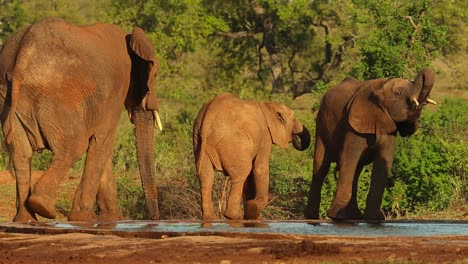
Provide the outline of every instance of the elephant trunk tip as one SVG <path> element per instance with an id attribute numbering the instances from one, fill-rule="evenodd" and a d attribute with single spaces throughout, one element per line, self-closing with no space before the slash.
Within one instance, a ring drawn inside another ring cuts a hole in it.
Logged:
<path id="1" fill-rule="evenodd" d="M 434 85 L 435 81 L 435 73 L 429 68 L 423 68 L 418 74 L 415 79 L 413 87 L 416 100 L 421 104 L 429 104 L 427 103 L 433 104 L 433 100 L 429 98 L 430 93 Z"/>
<path id="2" fill-rule="evenodd" d="M 292 141 L 293 145 L 297 150 L 302 151 L 306 150 L 310 145 L 311 140 L 309 131 L 308 130 L 306 127 L 307 126 L 302 126 L 302 131 L 298 133 L 294 133 Z"/>

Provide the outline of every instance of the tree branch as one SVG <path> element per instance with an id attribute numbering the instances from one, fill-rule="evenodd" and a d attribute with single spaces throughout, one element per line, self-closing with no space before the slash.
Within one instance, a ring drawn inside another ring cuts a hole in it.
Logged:
<path id="1" fill-rule="evenodd" d="M 259 32 L 244 31 L 240 31 L 242 32 L 217 32 L 218 35 L 226 37 L 233 39 L 243 38 L 248 37 L 252 37 Z"/>
<path id="2" fill-rule="evenodd" d="M 407 16 L 404 18 L 407 18 L 410 22 L 414 29 L 417 30 L 418 28 L 418 27 L 414 22 L 411 16 Z"/>

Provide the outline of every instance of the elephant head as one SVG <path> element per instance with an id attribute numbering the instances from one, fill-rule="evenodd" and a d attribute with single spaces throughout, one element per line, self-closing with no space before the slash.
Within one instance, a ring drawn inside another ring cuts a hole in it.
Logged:
<path id="1" fill-rule="evenodd" d="M 286 148 L 291 141 L 294 147 L 298 150 L 302 151 L 308 148 L 310 144 L 310 135 L 308 130 L 301 122 L 296 119 L 292 110 L 285 106 L 275 102 L 266 102 L 260 104 L 271 136 L 272 142 L 284 148 Z"/>
<path id="2" fill-rule="evenodd" d="M 386 79 L 377 79 L 364 82 L 350 101 L 348 121 L 352 128 L 359 133 L 376 134 L 390 134 L 397 131 L 403 136 L 408 136 L 413 134 L 418 127 L 418 120 L 423 106 L 429 103 L 435 104 L 435 101 L 429 99 L 429 95 L 434 83 L 434 73 L 430 69 L 424 68 L 418 74 L 414 82 L 402 78 Z"/>
<path id="3" fill-rule="evenodd" d="M 131 34 L 127 36 L 127 43 L 132 63 L 130 86 L 125 102 L 125 106 L 129 114 L 130 119 L 135 126 L 137 152 L 141 179 L 150 216 L 150 218 L 155 219 L 159 218 L 157 198 L 157 191 L 155 181 L 155 170 L 153 150 L 154 142 L 154 125 L 155 121 L 161 130 L 162 128 L 158 113 L 158 105 L 156 95 L 153 90 L 154 86 L 154 79 L 158 69 L 158 65 L 154 53 L 153 46 L 141 28 L 135 28 Z"/>

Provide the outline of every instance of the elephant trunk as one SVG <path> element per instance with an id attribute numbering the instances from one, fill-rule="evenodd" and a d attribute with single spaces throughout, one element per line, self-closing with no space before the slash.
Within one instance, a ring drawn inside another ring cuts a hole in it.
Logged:
<path id="1" fill-rule="evenodd" d="M 134 109 L 133 112 L 133 121 L 135 125 L 136 139 L 137 154 L 141 180 L 145 195 L 146 203 L 149 213 L 150 219 L 159 219 L 158 198 L 155 180 L 154 147 L 154 117 L 151 110 Z"/>
<path id="2" fill-rule="evenodd" d="M 300 123 L 296 121 L 293 131 L 292 143 L 295 149 L 302 151 L 308 148 L 311 140 L 309 131 L 308 130 L 305 126 Z"/>
<path id="3" fill-rule="evenodd" d="M 435 104 L 435 102 L 429 98 L 430 93 L 434 85 L 435 77 L 434 78 L 434 73 L 431 69 L 427 68 L 423 68 L 418 74 L 415 79 L 413 86 L 413 90 L 412 93 L 417 100 L 416 106 L 420 105 L 418 104 L 424 105 L 428 103 L 432 103 Z"/>

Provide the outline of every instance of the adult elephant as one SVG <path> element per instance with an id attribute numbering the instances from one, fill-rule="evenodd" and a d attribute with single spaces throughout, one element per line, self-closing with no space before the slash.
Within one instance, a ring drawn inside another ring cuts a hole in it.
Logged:
<path id="1" fill-rule="evenodd" d="M 151 219 L 158 217 L 157 197 L 153 156 L 153 120 L 157 118 L 158 107 L 153 89 L 157 66 L 152 44 L 141 28 L 135 28 L 131 34 L 126 33 L 114 25 L 100 23 L 88 26 L 76 26 L 58 18 L 48 18 L 27 27 L 13 35 L 4 45 L 0 53 L 0 102 L 1 120 L 7 149 L 10 154 L 17 182 L 17 211 L 14 221 L 36 220 L 36 214 L 50 219 L 56 216 L 57 187 L 70 167 L 87 151 L 86 161 L 81 182 L 75 196 L 69 220 L 90 220 L 94 218 L 93 205 L 97 200 L 100 220 L 117 219 L 121 216 L 117 206 L 115 181 L 112 175 L 112 148 L 121 111 L 124 104 L 136 129 L 137 149 L 141 176 Z M 31 190 L 31 158 L 34 152 L 50 148 L 53 156 L 49 167 Z"/>
<path id="2" fill-rule="evenodd" d="M 201 185 L 201 204 L 203 220 L 213 220 L 217 218 L 215 214 L 212 199 L 212 189 L 214 178 L 214 170 L 222 171 L 231 177 L 231 189 L 224 214 L 227 219 L 257 219 L 268 201 L 269 183 L 269 158 L 273 143 L 286 148 L 291 141 L 295 148 L 302 151 L 310 145 L 310 135 L 305 126 L 295 118 L 293 111 L 287 107 L 275 102 L 259 102 L 251 100 L 242 100 L 229 93 L 224 93 L 217 96 L 202 107 L 195 121 L 193 131 L 193 144 L 197 174 Z M 241 204 L 244 199 L 244 213 L 241 209 Z"/>
<path id="3" fill-rule="evenodd" d="M 358 219 L 381 220 L 386 219 L 380 208 L 385 186 L 392 167 L 394 149 L 397 132 L 404 137 L 414 134 L 418 127 L 418 120 L 423 106 L 429 103 L 436 103 L 428 97 L 434 84 L 434 74 L 432 70 L 424 68 L 417 75 L 414 82 L 402 78 L 361 81 L 348 77 L 339 84 L 329 89 L 322 99 L 316 120 L 315 150 L 312 180 L 308 197 L 308 203 L 305 210 L 305 217 L 311 219 L 318 219 L 321 199 L 321 190 L 325 176 L 329 169 L 331 162 L 336 162 L 339 175 L 335 196 L 331 206 L 326 213 L 328 217 L 334 219 Z M 358 178 L 364 166 L 373 163 L 370 189 L 367 198 L 364 216 L 358 207 L 356 196 Z"/>

